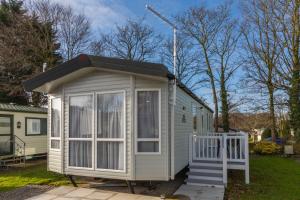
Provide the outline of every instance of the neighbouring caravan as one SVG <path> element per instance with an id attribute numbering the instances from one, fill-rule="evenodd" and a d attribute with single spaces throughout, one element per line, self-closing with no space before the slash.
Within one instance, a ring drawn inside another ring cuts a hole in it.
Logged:
<path id="1" fill-rule="evenodd" d="M 30 106 L 11 104 L 0 103 L 0 157 L 19 156 L 29 156 L 42 154 L 46 155 L 47 151 L 47 108 L 36 107 Z"/>
<path id="2" fill-rule="evenodd" d="M 132 61 L 120 59 L 86 55 L 82 54 L 75 58 L 36 76 L 24 82 L 24 86 L 27 91 L 35 91 L 47 93 L 49 97 L 48 112 L 48 166 L 49 170 L 69 175 L 97 177 L 130 180 L 170 180 L 189 163 L 189 136 L 193 134 L 202 135 L 212 131 L 213 122 L 213 111 L 199 98 L 181 83 L 177 81 L 164 65 L 153 63 Z"/>

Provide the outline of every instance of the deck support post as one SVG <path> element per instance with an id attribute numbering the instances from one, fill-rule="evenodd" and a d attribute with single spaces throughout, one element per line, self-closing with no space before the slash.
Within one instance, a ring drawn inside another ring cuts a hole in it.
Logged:
<path id="1" fill-rule="evenodd" d="M 250 183 L 249 166 L 249 149 L 248 138 L 248 134 L 246 133 L 244 133 L 244 137 L 245 149 L 245 183 L 248 184 Z"/>
<path id="2" fill-rule="evenodd" d="M 72 175 L 68 175 L 67 177 L 69 178 L 71 182 L 74 187 L 78 187 L 78 186 L 74 180 Z"/>
<path id="3" fill-rule="evenodd" d="M 131 183 L 131 181 L 127 180 L 126 181 L 126 182 L 128 186 L 129 192 L 133 194 L 135 194 L 134 188 Z"/>
<path id="4" fill-rule="evenodd" d="M 222 156 L 223 172 L 223 182 L 226 188 L 227 184 L 228 175 L 227 172 L 228 174 L 227 157 L 227 135 L 226 133 L 222 135 Z"/>

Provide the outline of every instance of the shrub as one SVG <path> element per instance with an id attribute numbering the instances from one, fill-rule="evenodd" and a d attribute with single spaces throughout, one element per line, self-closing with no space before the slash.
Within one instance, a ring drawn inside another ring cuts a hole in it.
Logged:
<path id="1" fill-rule="evenodd" d="M 296 142 L 298 143 L 293 144 L 293 150 L 295 154 L 299 155 L 300 153 L 300 142 Z"/>
<path id="2" fill-rule="evenodd" d="M 267 141 L 262 141 L 258 143 L 254 146 L 254 148 L 253 149 L 256 154 L 277 154 L 281 152 L 281 146 L 276 144 L 276 143 L 271 142 Z"/>

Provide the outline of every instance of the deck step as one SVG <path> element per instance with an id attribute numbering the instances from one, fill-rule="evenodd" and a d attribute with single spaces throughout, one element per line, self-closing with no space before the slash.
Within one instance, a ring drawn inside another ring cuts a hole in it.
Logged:
<path id="1" fill-rule="evenodd" d="M 222 166 L 210 166 L 196 165 L 193 164 L 188 167 L 191 169 L 202 169 L 217 170 L 222 170 L 223 169 Z"/>
<path id="2" fill-rule="evenodd" d="M 221 170 L 217 170 L 203 169 L 195 169 L 191 168 L 190 171 L 190 172 L 194 172 L 207 173 L 222 174 L 223 174 L 223 171 Z"/>
<path id="3" fill-rule="evenodd" d="M 191 185 L 200 185 L 215 186 L 224 186 L 223 182 L 218 180 L 219 181 L 215 180 L 211 180 L 199 179 L 189 179 L 191 178 L 185 180 L 186 184 Z"/>
<path id="4" fill-rule="evenodd" d="M 218 163 L 207 163 L 202 162 L 198 163 L 193 163 L 190 165 L 197 166 L 201 166 L 216 167 L 222 167 L 223 166 L 221 162 L 220 164 Z"/>
<path id="5" fill-rule="evenodd" d="M 222 164 L 222 161 L 208 160 L 194 160 L 191 162 L 196 163 L 207 163 L 218 164 Z"/>
<path id="6" fill-rule="evenodd" d="M 222 179 L 223 175 L 222 173 L 213 173 L 199 172 L 187 172 L 186 175 L 191 176 L 198 176 L 213 177 L 221 177 Z"/>

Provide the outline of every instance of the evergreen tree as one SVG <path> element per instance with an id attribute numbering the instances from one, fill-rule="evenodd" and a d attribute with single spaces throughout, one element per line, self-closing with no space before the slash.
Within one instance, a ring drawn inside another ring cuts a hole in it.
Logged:
<path id="1" fill-rule="evenodd" d="M 0 26 L 2 27 L 0 31 L 0 59 L 1 73 L 4 78 L 0 83 L 0 101 L 9 102 L 14 102 L 22 104 L 29 104 L 29 95 L 24 91 L 22 83 L 24 80 L 28 79 L 41 72 L 42 72 L 42 65 L 46 62 L 49 67 L 55 66 L 61 57 L 56 53 L 59 46 L 56 42 L 55 33 L 52 29 L 52 24 L 47 22 L 40 22 L 37 16 L 31 15 L 24 9 L 22 1 L 12 0 L 7 1 L 1 1 L 0 8 Z M 45 104 L 45 99 L 41 94 L 33 93 L 33 105 Z"/>

